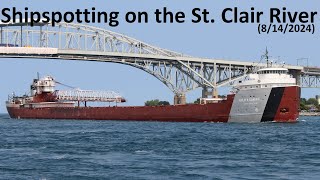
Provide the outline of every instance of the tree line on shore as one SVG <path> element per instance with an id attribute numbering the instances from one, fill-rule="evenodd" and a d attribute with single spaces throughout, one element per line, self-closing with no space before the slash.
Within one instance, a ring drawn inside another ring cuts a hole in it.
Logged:
<path id="1" fill-rule="evenodd" d="M 302 110 L 311 111 L 309 110 L 315 111 L 319 111 L 320 108 L 318 100 L 315 98 L 311 98 L 307 99 L 305 98 L 301 98 L 300 101 L 300 109 Z"/>
<path id="2" fill-rule="evenodd" d="M 161 101 L 158 99 L 153 99 L 155 100 L 150 100 L 145 102 L 145 106 L 160 106 L 169 105 L 171 104 L 167 101 Z"/>

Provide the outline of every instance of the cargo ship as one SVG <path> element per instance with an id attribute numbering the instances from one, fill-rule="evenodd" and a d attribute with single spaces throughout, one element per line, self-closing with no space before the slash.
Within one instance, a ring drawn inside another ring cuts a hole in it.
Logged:
<path id="1" fill-rule="evenodd" d="M 297 84 L 295 79 L 288 73 L 288 69 L 281 67 L 266 67 L 247 75 L 246 80 L 235 83 L 226 98 L 205 98 L 201 99 L 199 104 L 170 105 L 160 106 L 118 106 L 118 104 L 127 101 L 117 93 L 104 91 L 87 91 L 78 89 L 74 90 L 55 90 L 56 82 L 51 76 L 34 79 L 30 89 L 30 95 L 19 96 L 13 95 L 9 97 L 6 106 L 9 114 L 11 118 L 22 119 L 63 119 L 86 120 L 111 120 L 134 121 L 152 121 L 175 122 L 296 122 L 299 115 L 300 88 Z M 102 102 L 117 103 L 113 106 L 87 106 L 88 102 Z"/>

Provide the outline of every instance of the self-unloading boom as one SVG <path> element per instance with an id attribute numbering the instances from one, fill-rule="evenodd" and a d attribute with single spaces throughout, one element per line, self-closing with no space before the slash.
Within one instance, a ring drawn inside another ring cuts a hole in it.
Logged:
<path id="1" fill-rule="evenodd" d="M 100 91 L 88 90 L 74 89 L 72 90 L 60 90 L 55 92 L 55 94 L 57 98 L 57 100 L 66 101 L 90 101 L 109 102 L 114 102 L 118 103 L 125 102 L 127 101 L 119 94 L 113 91 Z"/>

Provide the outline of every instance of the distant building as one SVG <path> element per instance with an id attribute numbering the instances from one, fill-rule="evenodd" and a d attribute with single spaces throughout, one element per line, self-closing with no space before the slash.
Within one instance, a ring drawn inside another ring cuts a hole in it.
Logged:
<path id="1" fill-rule="evenodd" d="M 317 107 L 314 105 L 307 105 L 305 106 L 309 108 L 308 112 L 309 111 L 310 112 L 314 112 L 318 111 Z"/>

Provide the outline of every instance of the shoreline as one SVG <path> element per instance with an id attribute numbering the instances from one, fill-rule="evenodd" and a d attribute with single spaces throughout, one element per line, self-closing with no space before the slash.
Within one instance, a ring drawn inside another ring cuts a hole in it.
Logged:
<path id="1" fill-rule="evenodd" d="M 300 112 L 299 115 L 302 116 L 320 116 L 320 112 Z"/>

